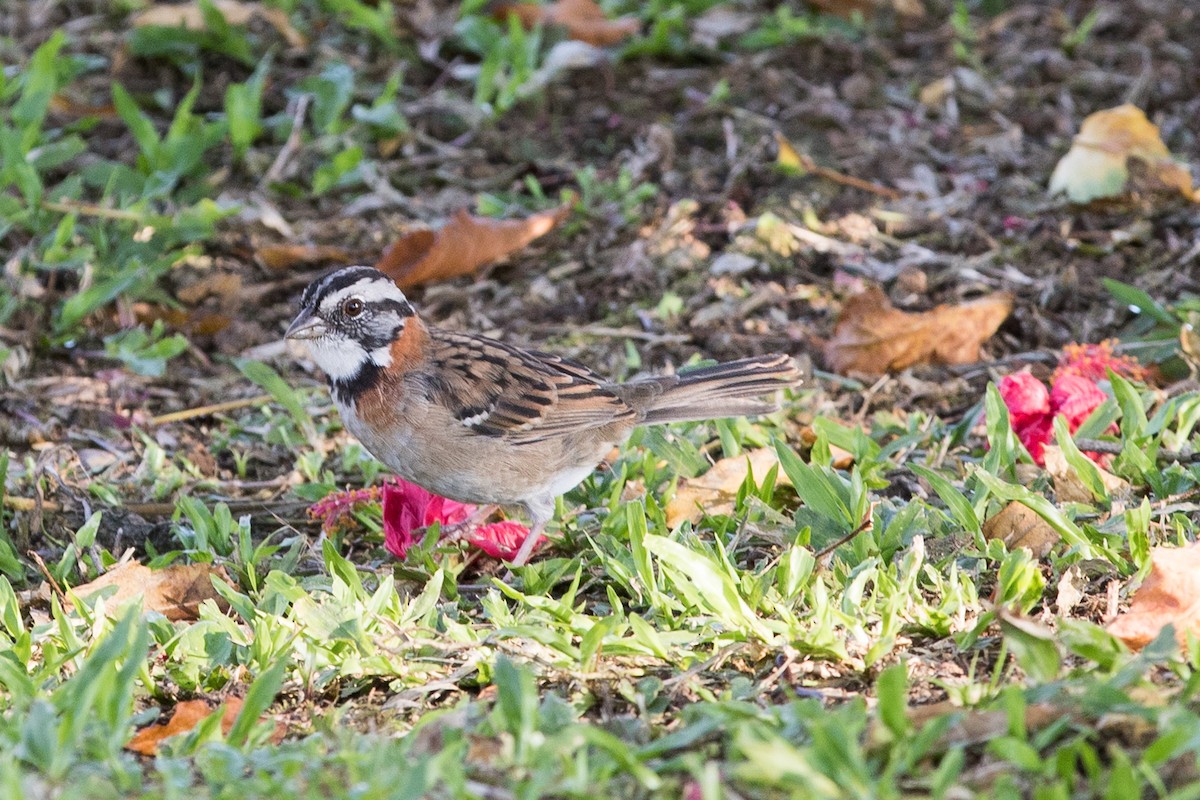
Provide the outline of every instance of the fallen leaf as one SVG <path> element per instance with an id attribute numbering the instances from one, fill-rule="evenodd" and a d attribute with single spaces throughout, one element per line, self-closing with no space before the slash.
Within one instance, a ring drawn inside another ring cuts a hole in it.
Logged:
<path id="1" fill-rule="evenodd" d="M 526 29 L 531 29 L 539 24 L 564 28 L 570 38 L 599 47 L 616 45 L 639 32 L 642 23 L 635 17 L 607 18 L 599 5 L 592 0 L 559 0 L 548 4 L 498 2 L 492 5 L 492 12 L 495 18 L 502 20 L 515 15 Z"/>
<path id="2" fill-rule="evenodd" d="M 1200 636 L 1200 547 L 1194 544 L 1187 547 L 1155 547 L 1150 552 L 1151 570 L 1134 595 L 1129 609 L 1108 625 L 1108 630 L 1133 650 L 1138 650 L 1155 639 L 1168 623 L 1174 624 L 1176 637 L 1182 646 L 1186 644 L 1188 632 Z"/>
<path id="3" fill-rule="evenodd" d="M 1063 573 L 1057 585 L 1055 608 L 1058 616 L 1069 616 L 1072 610 L 1085 596 L 1083 589 L 1087 582 L 1078 565 L 1074 564 L 1067 568 Z"/>
<path id="4" fill-rule="evenodd" d="M 1010 732 L 1012 722 L 1010 713 L 1005 710 L 985 710 L 960 707 L 949 701 L 942 701 L 913 707 L 908 708 L 908 717 L 918 731 L 932 721 L 958 712 L 962 715 L 939 739 L 932 752 L 941 752 L 953 746 L 968 746 L 987 742 Z M 1025 732 L 1034 733 L 1070 715 L 1072 710 L 1047 703 L 1034 703 L 1024 708 Z"/>
<path id="5" fill-rule="evenodd" d="M 156 756 L 161 743 L 168 738 L 191 731 L 216 711 L 208 701 L 197 699 L 180 702 L 176 705 L 171 717 L 165 724 L 156 724 L 147 726 L 137 731 L 124 748 L 146 756 Z M 231 697 L 224 702 L 222 710 L 221 728 L 223 735 L 228 735 L 243 707 L 243 698 Z M 271 741 L 278 744 L 286 733 L 286 729 L 277 722 Z"/>
<path id="6" fill-rule="evenodd" d="M 147 756 L 153 756 L 157 754 L 161 742 L 168 738 L 191 731 L 213 712 L 207 701 L 197 699 L 179 702 L 176 706 L 168 723 L 149 725 L 139 730 L 125 746 L 126 749 Z M 229 717 L 232 726 L 232 719 L 236 717 L 236 709 L 230 714 L 231 706 L 227 704 L 223 720 L 223 728 L 225 719 Z"/>
<path id="7" fill-rule="evenodd" d="M 212 5 L 229 25 L 246 25 L 253 17 L 260 17 L 273 27 L 293 47 L 303 47 L 307 45 L 307 39 L 293 27 L 286 13 L 281 9 L 268 7 L 256 2 L 241 2 L 237 0 L 212 0 Z M 155 27 L 182 28 L 195 31 L 205 31 L 207 27 L 202 8 L 198 1 L 179 4 L 159 3 L 152 5 L 133 17 L 132 22 L 134 27 Z"/>
<path id="8" fill-rule="evenodd" d="M 78 99 L 71 94 L 61 91 L 51 97 L 49 107 L 52 112 L 74 119 L 93 117 L 98 117 L 106 119 L 115 119 L 118 115 L 114 105 L 110 103 L 100 104 L 92 104 Z"/>
<path id="9" fill-rule="evenodd" d="M 992 336 L 1012 310 L 1013 299 L 1008 293 L 997 293 L 955 306 L 941 305 L 927 312 L 911 313 L 895 309 L 881 289 L 873 286 L 847 300 L 836 323 L 833 335 L 824 348 L 825 357 L 832 369 L 840 373 L 854 372 L 877 375 L 919 364 L 964 364 L 978 361 L 981 344 Z"/>
<path id="10" fill-rule="evenodd" d="M 1039 515 L 1035 511 L 1016 501 L 1012 501 L 999 512 L 988 518 L 983 524 L 982 529 L 986 539 L 1000 539 L 1011 550 L 1021 547 L 1029 548 L 1035 557 L 1041 558 L 1047 555 L 1060 538 L 1058 533 Z"/>
<path id="11" fill-rule="evenodd" d="M 160 320 L 173 329 L 183 331 L 193 335 L 204 336 L 214 335 L 228 328 L 232 321 L 226 314 L 205 312 L 195 309 L 189 310 L 139 302 L 132 305 L 135 318 L 140 324 L 151 325 L 156 321 Z"/>
<path id="12" fill-rule="evenodd" d="M 1069 465 L 1061 448 L 1055 445 L 1046 445 L 1043 449 L 1044 467 L 1054 481 L 1056 499 L 1060 502 L 1069 502 L 1092 503 L 1099 499 L 1087 487 L 1074 469 Z M 1120 495 L 1126 493 L 1131 488 L 1129 483 L 1097 465 L 1096 469 L 1100 476 L 1102 483 L 1111 495 Z"/>
<path id="13" fill-rule="evenodd" d="M 778 464 L 778 457 L 773 449 L 763 448 L 720 460 L 701 476 L 681 481 L 674 496 L 665 510 L 667 524 L 671 529 L 686 520 L 696 523 L 705 515 L 732 514 L 737 493 L 750 471 L 759 482 L 774 465 Z M 786 476 L 779 472 L 779 482 L 786 482 Z"/>
<path id="14" fill-rule="evenodd" d="M 1122 194 L 1130 182 L 1129 159 L 1136 159 L 1146 168 L 1141 176 L 1146 188 L 1177 190 L 1190 199 L 1198 199 L 1188 168 L 1173 159 L 1162 140 L 1157 126 L 1150 122 L 1142 110 L 1129 103 L 1114 108 L 1095 112 L 1085 119 L 1068 152 L 1058 163 L 1051 177 L 1049 190 L 1052 194 L 1065 193 L 1071 201 L 1081 203 Z"/>
<path id="15" fill-rule="evenodd" d="M 168 566 L 160 570 L 152 570 L 135 560 L 119 564 L 91 582 L 75 587 L 74 594 L 82 600 L 111 585 L 117 587 L 116 593 L 108 599 L 106 607 L 112 609 L 137 596 L 142 596 L 145 609 L 159 612 L 172 621 L 188 621 L 197 619 L 199 606 L 205 600 L 212 599 L 222 607 L 226 604 L 213 586 L 211 577 L 215 576 L 229 583 L 229 578 L 224 568 L 201 563 Z"/>
<path id="16" fill-rule="evenodd" d="M 330 262 L 341 265 L 349 264 L 352 260 L 351 255 L 344 249 L 334 246 L 291 244 L 284 243 L 267 245 L 257 248 L 254 254 L 256 261 L 266 268 L 274 271 L 281 272 L 297 266 L 323 262 Z"/>
<path id="17" fill-rule="evenodd" d="M 383 254 L 375 266 L 394 280 L 400 288 L 407 288 L 423 283 L 448 279 L 473 272 L 508 255 L 547 233 L 566 217 L 570 209 L 570 203 L 556 209 L 536 214 L 522 220 L 500 220 L 476 217 L 461 209 L 439 231 L 423 230 L 409 233 L 390 246 Z"/>
<path id="18" fill-rule="evenodd" d="M 786 172 L 798 174 L 807 171 L 806 161 L 799 153 L 787 138 L 781 133 L 776 130 L 775 135 L 777 146 L 777 153 L 776 166 Z"/>

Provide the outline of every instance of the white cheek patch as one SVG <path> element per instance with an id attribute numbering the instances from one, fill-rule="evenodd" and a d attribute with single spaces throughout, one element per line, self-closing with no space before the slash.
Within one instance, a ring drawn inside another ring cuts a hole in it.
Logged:
<path id="1" fill-rule="evenodd" d="M 390 366 L 392 361 L 391 345 L 385 345 L 370 352 L 369 356 L 371 361 L 377 366 L 381 368 L 386 368 Z"/>
<path id="2" fill-rule="evenodd" d="M 327 336 L 308 341 L 309 350 L 315 363 L 333 381 L 342 381 L 351 379 L 358 375 L 369 356 L 362 346 L 356 342 L 347 338 Z"/>

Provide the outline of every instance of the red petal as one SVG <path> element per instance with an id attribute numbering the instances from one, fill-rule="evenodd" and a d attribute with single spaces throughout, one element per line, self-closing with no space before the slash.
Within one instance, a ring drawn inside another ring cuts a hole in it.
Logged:
<path id="1" fill-rule="evenodd" d="M 1074 432 L 1087 418 L 1091 413 L 1107 399 L 1107 395 L 1090 379 L 1074 374 L 1063 374 L 1056 380 L 1050 395 L 1051 408 L 1055 414 L 1061 414 L 1066 417 L 1070 431 Z"/>
<path id="2" fill-rule="evenodd" d="M 481 526 L 473 531 L 468 538 L 469 542 L 494 558 L 508 560 L 513 559 L 530 532 L 529 528 L 514 521 L 503 521 Z M 545 541 L 545 537 L 540 534 L 535 548 Z"/>
<path id="3" fill-rule="evenodd" d="M 1050 395 L 1044 383 L 1026 371 L 1003 376 L 998 386 L 999 391 L 1009 412 L 1011 423 L 1014 430 L 1020 430 L 1048 414 L 1051 409 Z"/>
<path id="4" fill-rule="evenodd" d="M 1044 466 L 1044 447 L 1051 442 L 1053 434 L 1052 417 L 1046 416 L 1036 420 L 1016 431 L 1021 442 L 1029 452 L 1035 463 Z"/>
<path id="5" fill-rule="evenodd" d="M 416 484 L 397 479 L 394 484 L 386 484 L 383 489 L 383 516 L 385 540 L 385 548 L 402 560 L 416 539 L 415 532 L 436 522 L 445 526 L 463 521 L 474 510 L 473 506 L 434 495 Z"/>

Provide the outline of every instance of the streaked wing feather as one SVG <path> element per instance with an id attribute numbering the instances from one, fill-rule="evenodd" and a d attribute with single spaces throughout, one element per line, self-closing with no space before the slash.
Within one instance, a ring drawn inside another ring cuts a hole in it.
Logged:
<path id="1" fill-rule="evenodd" d="M 433 399 L 449 408 L 458 420 L 482 435 L 501 436 L 515 443 L 532 443 L 555 435 L 596 427 L 635 417 L 635 412 L 596 375 L 582 365 L 556 355 L 526 350 L 489 338 L 430 328 L 435 380 L 429 385 Z"/>

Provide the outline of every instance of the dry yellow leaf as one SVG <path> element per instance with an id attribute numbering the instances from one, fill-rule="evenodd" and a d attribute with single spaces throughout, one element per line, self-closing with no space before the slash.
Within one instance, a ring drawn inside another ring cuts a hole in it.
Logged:
<path id="1" fill-rule="evenodd" d="M 605 47 L 619 44 L 640 31 L 641 23 L 636 17 L 607 18 L 602 8 L 593 0 L 557 0 L 548 4 L 500 2 L 492 4 L 491 9 L 495 18 L 503 20 L 511 15 L 517 17 L 525 28 L 532 28 L 539 24 L 560 26 L 565 29 L 569 38 L 599 47 Z"/>
<path id="2" fill-rule="evenodd" d="M 765 448 L 746 452 L 739 456 L 719 460 L 703 475 L 682 481 L 672 499 L 665 510 L 667 526 L 673 528 L 687 519 L 696 524 L 705 514 L 711 515 L 728 514 L 732 512 L 738 491 L 751 470 L 757 482 L 761 480 L 774 465 L 778 464 L 778 458 L 774 450 Z M 786 483 L 786 475 L 779 473 L 779 484 Z"/>
<path id="3" fill-rule="evenodd" d="M 230 25 L 246 25 L 253 17 L 259 17 L 272 25 L 291 47 L 303 47 L 307 45 L 307 39 L 292 26 L 286 13 L 282 9 L 268 7 L 256 2 L 241 2 L 237 0 L 212 0 L 212 5 Z M 197 1 L 179 4 L 159 3 L 152 5 L 133 17 L 132 24 L 136 27 L 147 27 L 151 26 L 177 28 L 182 27 L 189 30 L 204 31 L 207 27 L 202 8 Z"/>
<path id="4" fill-rule="evenodd" d="M 1068 152 L 1058 163 L 1051 177 L 1049 188 L 1051 193 L 1065 193 L 1071 201 L 1081 203 L 1122 194 L 1130 183 L 1129 159 L 1139 161 L 1145 168 L 1139 178 L 1146 186 L 1134 188 L 1177 190 L 1190 199 L 1197 199 L 1189 170 L 1174 159 L 1162 141 L 1158 127 L 1150 122 L 1142 110 L 1130 103 L 1096 112 L 1085 119 Z"/>

